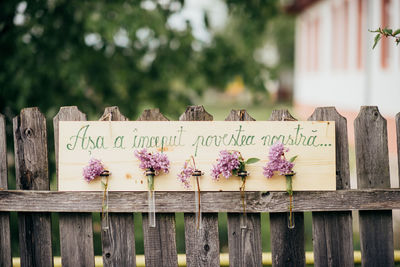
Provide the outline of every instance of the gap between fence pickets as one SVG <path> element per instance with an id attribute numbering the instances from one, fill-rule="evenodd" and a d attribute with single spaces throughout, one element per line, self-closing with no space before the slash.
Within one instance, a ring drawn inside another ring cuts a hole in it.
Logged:
<path id="1" fill-rule="evenodd" d="M 357 189 L 355 190 L 321 191 L 299 191 L 294 193 L 296 200 L 294 211 L 329 211 L 352 210 L 385 210 L 400 209 L 400 189 Z M 0 194 L 0 211 L 53 212 L 101 212 L 102 192 L 68 192 L 46 191 L 2 190 Z M 251 212 L 288 212 L 288 200 L 286 192 L 246 192 L 247 200 L 246 211 Z M 109 212 L 147 212 L 147 192 L 120 192 L 109 192 Z M 156 192 L 157 203 L 157 212 L 195 212 L 193 192 Z M 240 200 L 230 192 L 202 192 L 202 212 L 242 212 Z"/>

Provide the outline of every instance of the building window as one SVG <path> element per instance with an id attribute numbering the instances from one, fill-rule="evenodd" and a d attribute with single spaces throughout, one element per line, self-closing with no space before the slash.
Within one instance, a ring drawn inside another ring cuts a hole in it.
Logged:
<path id="1" fill-rule="evenodd" d="M 312 36 L 313 35 L 312 28 L 312 22 L 310 18 L 308 18 L 307 23 L 307 70 L 309 73 L 312 69 L 312 62 L 313 53 L 312 55 L 313 49 L 312 45 L 313 47 Z"/>
<path id="2" fill-rule="evenodd" d="M 390 0 L 382 0 L 381 3 L 381 27 L 384 28 L 389 26 L 390 16 L 390 9 L 389 11 L 390 5 Z M 389 43 L 387 39 L 388 38 L 383 37 L 381 41 L 381 66 L 384 70 L 388 67 L 389 63 Z"/>
<path id="3" fill-rule="evenodd" d="M 344 24 L 342 28 L 343 30 L 343 40 L 342 38 L 343 44 L 342 65 L 343 69 L 346 69 L 348 64 L 348 45 L 349 25 L 349 5 L 348 0 L 344 0 L 342 12 L 343 20 L 342 20 Z"/>
<path id="4" fill-rule="evenodd" d="M 332 2 L 332 34 L 333 38 L 332 47 L 332 65 L 333 69 L 346 69 L 348 60 L 348 39 L 349 29 L 348 31 L 349 23 L 349 4 L 347 0 L 344 0 L 337 5 Z"/>
<path id="5" fill-rule="evenodd" d="M 339 42 L 338 37 L 339 39 L 338 32 L 338 24 L 337 26 L 338 20 L 338 12 L 337 7 L 332 4 L 331 13 L 332 37 L 333 38 L 332 43 L 332 54 L 331 52 L 332 57 L 331 60 L 333 69 L 337 69 L 338 65 L 338 58 Z"/>
<path id="6" fill-rule="evenodd" d="M 313 49 L 314 57 L 314 71 L 318 71 L 319 63 L 319 19 L 317 16 L 314 21 L 314 45 Z"/>
<path id="7" fill-rule="evenodd" d="M 364 12 L 363 10 L 364 6 L 363 4 L 364 0 L 358 0 L 357 7 L 357 69 L 361 70 L 362 69 L 363 59 L 363 46 L 364 48 L 363 41 L 363 35 L 364 29 L 363 16 Z"/>

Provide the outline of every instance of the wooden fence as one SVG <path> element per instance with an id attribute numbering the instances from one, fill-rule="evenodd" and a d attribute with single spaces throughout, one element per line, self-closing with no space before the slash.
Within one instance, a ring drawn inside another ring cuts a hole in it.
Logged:
<path id="1" fill-rule="evenodd" d="M 135 245 L 133 212 L 142 212 L 145 259 L 146 266 L 177 266 L 177 255 L 175 235 L 175 212 L 184 212 L 186 258 L 188 266 L 220 266 L 220 253 L 218 227 L 218 212 L 228 212 L 229 261 L 231 266 L 262 266 L 261 226 L 260 213 L 269 211 L 272 261 L 273 266 L 305 266 L 304 231 L 304 211 L 312 211 L 313 242 L 315 266 L 354 266 L 353 247 L 352 210 L 359 210 L 361 250 L 363 266 L 394 266 L 392 209 L 400 209 L 400 189 L 390 189 L 387 131 L 386 121 L 380 114 L 377 107 L 362 107 L 355 123 L 355 135 L 358 190 L 350 190 L 349 158 L 347 122 L 333 107 L 316 109 L 308 120 L 334 120 L 336 124 L 336 161 L 337 191 L 323 192 L 294 192 L 295 229 L 287 229 L 288 196 L 285 192 L 247 192 L 247 229 L 240 229 L 241 199 L 229 192 L 202 192 L 203 228 L 197 232 L 194 213 L 193 192 L 156 192 L 157 203 L 156 228 L 149 228 L 147 212 L 147 192 L 109 192 L 110 229 L 102 232 L 102 246 L 104 266 L 135 266 Z M 18 212 L 20 256 L 22 266 L 53 266 L 51 226 L 51 212 L 59 212 L 60 246 L 63 266 L 94 266 L 92 213 L 101 212 L 102 192 L 63 192 L 51 191 L 48 170 L 46 119 L 38 108 L 27 108 L 14 118 L 13 125 L 17 190 L 7 190 L 7 164 L 5 127 L 4 116 L 0 118 L 0 266 L 11 266 L 10 221 L 10 211 Z M 57 157 L 59 121 L 86 120 L 86 116 L 75 107 L 62 107 L 53 121 L 56 152 Z M 183 121 L 209 121 L 214 118 L 200 106 L 190 106 L 179 118 Z M 157 110 L 144 110 L 138 120 L 168 120 Z M 232 110 L 225 120 L 255 120 L 244 110 Z M 127 120 L 116 107 L 106 108 L 102 118 L 107 118 L 111 115 L 112 120 Z M 285 110 L 273 110 L 269 120 L 296 120 Z M 400 142 L 399 127 L 396 134 Z"/>

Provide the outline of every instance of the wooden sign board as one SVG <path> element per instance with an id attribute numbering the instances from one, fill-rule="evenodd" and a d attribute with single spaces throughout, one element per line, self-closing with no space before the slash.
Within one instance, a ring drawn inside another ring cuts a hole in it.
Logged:
<path id="1" fill-rule="evenodd" d="M 311 190 L 336 190 L 335 157 L 335 124 L 331 121 L 290 121 L 209 121 L 205 122 L 157 121 L 111 121 L 107 122 L 93 121 L 61 121 L 59 133 L 59 176 L 58 185 L 60 191 L 103 191 L 100 178 L 88 183 L 83 178 L 82 171 L 92 157 L 100 159 L 112 174 L 109 179 L 109 191 L 147 191 L 147 181 L 143 170 L 139 169 L 139 161 L 134 155 L 135 150 L 145 148 L 150 152 L 163 151 L 170 159 L 170 172 L 155 177 L 155 191 L 182 191 L 186 190 L 177 177 L 185 161 L 193 155 L 198 169 L 206 173 L 201 177 L 200 187 L 202 191 L 238 191 L 241 184 L 240 177 L 233 176 L 228 179 L 222 177 L 217 181 L 213 181 L 210 175 L 211 169 L 221 150 L 239 150 L 245 159 L 255 157 L 261 160 L 247 167 L 250 174 L 246 182 L 246 191 L 285 191 L 285 177 L 277 175 L 269 179 L 263 176 L 263 168 L 268 161 L 269 147 L 278 140 L 291 150 L 286 155 L 287 159 L 298 154 L 294 169 L 296 174 L 293 178 L 293 189 L 298 191 Z M 196 189 L 193 179 L 191 191 Z"/>

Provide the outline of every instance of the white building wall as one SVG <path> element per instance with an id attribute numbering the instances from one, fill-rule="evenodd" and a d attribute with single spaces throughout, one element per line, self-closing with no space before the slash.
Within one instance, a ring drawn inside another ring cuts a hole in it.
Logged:
<path id="1" fill-rule="evenodd" d="M 315 53 L 307 56 L 306 46 L 311 46 L 312 51 L 317 51 L 312 37 L 304 36 L 306 32 L 303 27 L 309 26 L 308 21 L 312 21 L 317 17 L 319 18 L 318 51 L 318 70 L 309 70 L 304 62 L 296 62 L 295 67 L 294 99 L 297 104 L 312 106 L 335 106 L 340 109 L 358 111 L 361 105 L 377 105 L 383 114 L 392 115 L 400 111 L 400 107 L 397 103 L 400 98 L 400 47 L 396 46 L 393 39 L 388 39 L 390 51 L 389 65 L 387 69 L 381 69 L 381 48 L 379 44 L 373 51 L 372 49 L 374 34 L 367 31 L 369 29 L 375 29 L 379 27 L 381 22 L 381 0 L 372 0 L 364 1 L 364 9 L 368 4 L 368 9 L 372 14 L 372 20 L 367 23 L 366 19 L 367 15 L 366 9 L 364 10 L 365 22 L 363 26 L 363 44 L 364 56 L 362 69 L 357 68 L 357 53 L 358 9 L 357 0 L 349 0 L 348 26 L 342 17 L 334 22 L 340 32 L 344 32 L 344 27 L 347 27 L 347 56 L 347 67 L 333 68 L 332 55 L 334 44 L 332 26 L 332 13 L 333 5 L 342 6 L 344 0 L 324 0 L 318 2 L 307 9 L 297 17 L 296 26 L 296 60 L 304 61 L 313 60 Z M 400 0 L 391 0 L 391 27 L 400 29 Z M 336 56 L 342 56 L 344 52 L 344 39 L 339 39 L 338 43 L 339 50 Z M 339 38 L 343 38 L 343 34 L 339 34 Z"/>
<path id="2" fill-rule="evenodd" d="M 381 47 L 382 43 L 373 50 L 370 49 L 368 55 L 370 55 L 372 59 L 371 68 L 371 90 L 370 104 L 378 106 L 382 112 L 389 115 L 393 115 L 400 111 L 400 105 L 397 103 L 400 98 L 400 81 L 399 60 L 398 52 L 400 47 L 396 46 L 393 39 L 388 39 L 389 56 L 388 69 L 381 69 Z M 371 1 L 373 13 L 372 29 L 376 29 L 380 26 L 381 16 L 381 8 L 380 1 Z M 390 26 L 394 27 L 395 29 L 400 28 L 399 20 L 400 14 L 399 12 L 394 12 L 398 4 L 399 0 L 393 1 L 391 1 L 392 8 L 390 8 L 391 14 Z M 370 42 L 372 45 L 373 34 L 371 34 Z"/>

